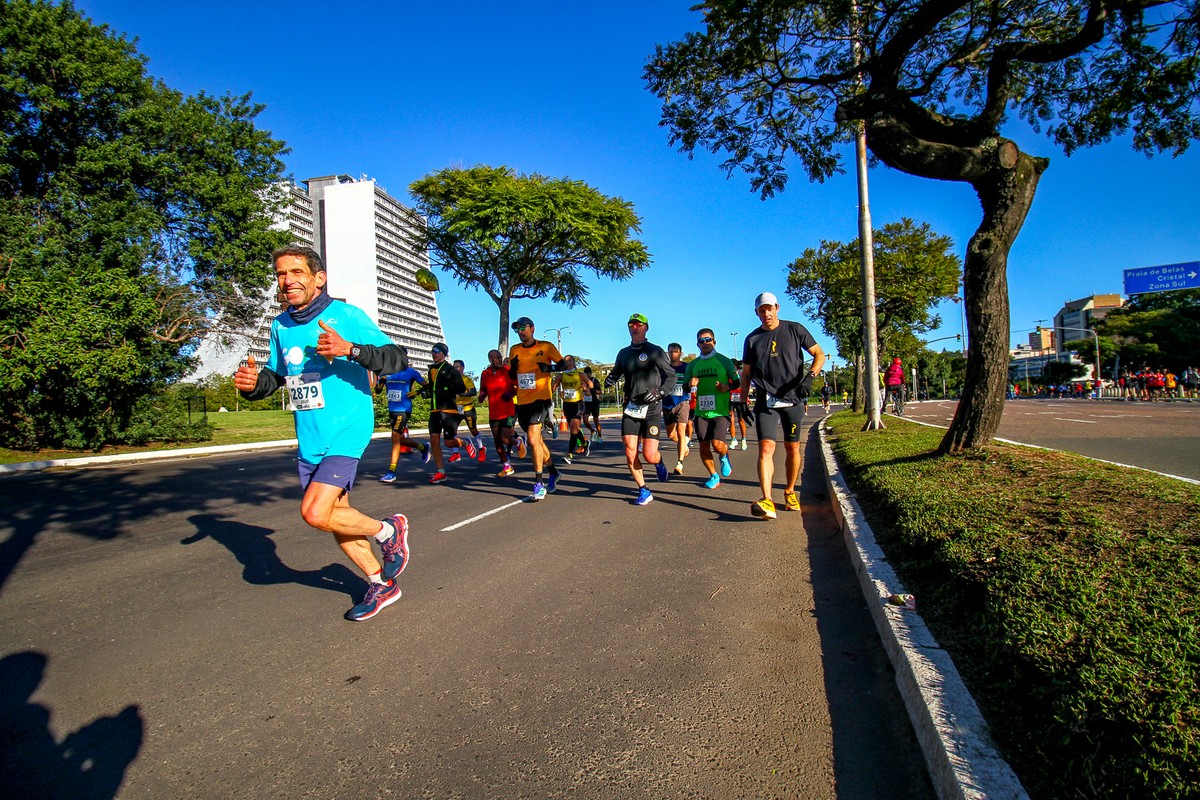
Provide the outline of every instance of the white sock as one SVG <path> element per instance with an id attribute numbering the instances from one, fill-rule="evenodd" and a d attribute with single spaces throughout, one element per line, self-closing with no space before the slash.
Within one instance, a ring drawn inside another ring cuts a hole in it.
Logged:
<path id="1" fill-rule="evenodd" d="M 382 543 L 392 536 L 394 532 L 394 528 L 388 523 L 381 521 L 380 524 L 380 530 L 374 535 L 374 539 L 378 542 Z"/>
<path id="2" fill-rule="evenodd" d="M 369 582 L 375 584 L 383 584 L 387 583 L 382 579 L 382 572 L 378 572 L 368 577 Z"/>
<path id="3" fill-rule="evenodd" d="M 483 443 L 483 439 L 481 435 L 476 435 L 474 438 L 477 449 L 481 449 L 484 445 Z"/>

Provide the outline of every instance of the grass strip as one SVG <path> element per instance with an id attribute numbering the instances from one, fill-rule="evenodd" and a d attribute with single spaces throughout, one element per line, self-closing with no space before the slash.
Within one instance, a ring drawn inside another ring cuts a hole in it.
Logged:
<path id="1" fill-rule="evenodd" d="M 998 444 L 951 457 L 936 455 L 943 431 L 889 418 L 885 430 L 863 432 L 861 415 L 843 411 L 828 418 L 832 447 L 879 541 L 941 644 L 949 651 L 993 729 L 995 739 L 1033 798 L 1200 798 L 1200 691 L 1200 487 L 1141 471 L 1099 463 L 1078 455 Z"/>

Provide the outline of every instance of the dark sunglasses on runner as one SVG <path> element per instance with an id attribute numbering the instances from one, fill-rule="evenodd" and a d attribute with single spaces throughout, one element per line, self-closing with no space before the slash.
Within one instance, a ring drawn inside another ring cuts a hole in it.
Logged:
<path id="1" fill-rule="evenodd" d="M 712 337 L 701 337 L 697 339 L 697 342 L 701 344 L 704 343 L 710 343 L 716 340 Z"/>

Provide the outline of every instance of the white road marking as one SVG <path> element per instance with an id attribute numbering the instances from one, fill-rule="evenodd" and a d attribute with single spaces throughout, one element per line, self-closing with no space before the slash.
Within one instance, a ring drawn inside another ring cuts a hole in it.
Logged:
<path id="1" fill-rule="evenodd" d="M 455 530 L 514 506 L 523 504 L 524 500 L 517 500 L 494 509 L 475 516 L 450 526 L 441 529 L 441 532 L 447 532 Z"/>
<path id="2" fill-rule="evenodd" d="M 1054 419 L 1061 421 L 1065 421 L 1083 424 L 1100 424 L 1097 422 L 1088 420 L 1084 420 L 1065 418 L 1061 418 L 1055 417 Z"/>

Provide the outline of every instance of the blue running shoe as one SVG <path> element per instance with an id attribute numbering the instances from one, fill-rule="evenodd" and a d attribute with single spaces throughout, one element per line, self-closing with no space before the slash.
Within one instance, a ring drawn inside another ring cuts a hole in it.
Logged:
<path id="1" fill-rule="evenodd" d="M 732 470 L 731 465 L 727 454 L 720 457 L 720 473 L 722 477 L 730 477 Z"/>
<path id="2" fill-rule="evenodd" d="M 387 471 L 379 480 L 384 483 L 394 483 L 396 479 L 395 471 Z"/>
<path id="3" fill-rule="evenodd" d="M 423 464 L 428 464 L 431 462 L 432 454 L 430 445 L 425 445 L 423 450 L 421 452 L 421 456 Z"/>
<path id="4" fill-rule="evenodd" d="M 385 581 L 391 581 L 406 568 L 409 558 L 409 549 L 407 541 L 409 526 L 406 516 L 397 513 L 383 522 L 391 525 L 394 530 L 392 536 L 381 543 L 383 562 L 381 575 Z"/>
<path id="5" fill-rule="evenodd" d="M 668 479 L 668 472 L 664 463 L 660 460 L 655 466 L 657 477 L 660 482 L 666 482 Z"/>
<path id="6" fill-rule="evenodd" d="M 721 483 L 720 478 L 717 474 L 713 474 L 704 484 L 706 488 L 710 489 L 714 489 Z"/>
<path id="7" fill-rule="evenodd" d="M 345 615 L 346 619 L 353 621 L 365 621 L 379 613 L 383 608 L 401 598 L 401 591 L 395 580 L 388 583 L 371 583 L 362 602 L 351 608 Z"/>
<path id="8" fill-rule="evenodd" d="M 547 492 L 552 493 L 556 491 L 557 485 L 560 477 L 560 473 L 554 472 L 555 473 L 550 473 L 546 487 Z"/>
<path id="9" fill-rule="evenodd" d="M 634 501 L 637 506 L 645 506 L 654 500 L 653 496 L 647 487 L 643 486 L 640 489 L 637 499 Z"/>
<path id="10" fill-rule="evenodd" d="M 533 492 L 529 499 L 532 502 L 536 502 L 545 499 L 547 492 L 545 487 L 542 483 L 538 482 L 534 486 Z"/>

